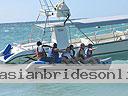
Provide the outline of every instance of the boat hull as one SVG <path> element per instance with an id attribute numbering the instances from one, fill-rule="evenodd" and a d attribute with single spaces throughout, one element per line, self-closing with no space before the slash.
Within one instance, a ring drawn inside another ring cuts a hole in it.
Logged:
<path id="1" fill-rule="evenodd" d="M 128 51 L 128 39 L 124 39 L 126 40 L 116 41 L 111 42 L 96 44 L 94 44 L 94 46 L 96 49 L 93 54 L 94 56 L 105 55 L 109 55 L 113 53 L 118 53 Z M 9 58 L 8 61 L 5 62 L 0 60 L 0 64 L 1 63 L 3 62 L 8 64 L 9 63 L 14 63 L 12 64 L 17 63 L 15 64 L 19 63 L 17 64 L 22 63 L 29 63 L 35 60 L 36 59 L 33 59 L 34 54 L 34 50 L 27 50 L 23 52 L 21 52 L 17 54 L 11 55 L 13 56 Z M 29 62 L 26 62 L 27 61 Z"/>
<path id="2" fill-rule="evenodd" d="M 96 49 L 93 54 L 96 56 L 99 55 L 103 55 L 107 54 L 118 53 L 128 51 L 128 39 L 125 39 L 125 40 L 110 42 L 98 44 L 95 44 L 94 46 Z"/>

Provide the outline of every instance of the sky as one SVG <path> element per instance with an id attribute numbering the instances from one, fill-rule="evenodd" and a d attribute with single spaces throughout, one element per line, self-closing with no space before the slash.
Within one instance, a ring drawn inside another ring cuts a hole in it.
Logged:
<path id="1" fill-rule="evenodd" d="M 71 11 L 71 18 L 89 18 L 102 17 L 109 16 L 124 15 L 128 15 L 128 0 L 65 0 L 65 1 L 69 7 Z M 19 22 L 24 22 L 35 21 L 39 13 L 40 8 L 39 1 L 40 0 L 0 0 L 0 23 L 4 23 Z M 52 0 L 50 1 L 56 2 L 59 0 Z"/>

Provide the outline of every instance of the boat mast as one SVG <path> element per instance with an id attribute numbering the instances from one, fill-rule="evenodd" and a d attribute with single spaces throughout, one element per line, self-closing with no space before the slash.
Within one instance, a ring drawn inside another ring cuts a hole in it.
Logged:
<path id="1" fill-rule="evenodd" d="M 39 1 L 41 8 L 40 12 L 37 19 L 37 22 L 41 14 L 45 16 L 46 17 L 45 20 L 45 24 L 43 29 L 42 38 L 42 42 L 44 37 L 44 36 L 46 32 L 47 22 L 48 24 L 49 18 L 50 16 L 54 15 L 54 12 L 52 11 L 53 7 L 52 9 L 50 8 L 54 6 L 53 5 L 51 1 L 49 0 L 49 2 L 46 0 L 39 0 Z"/>
<path id="2" fill-rule="evenodd" d="M 66 20 L 64 22 L 64 27 L 67 21 L 70 21 L 71 24 L 75 26 L 79 31 L 80 32 L 93 44 L 95 43 L 85 34 L 85 33 L 81 31 L 79 27 L 77 27 L 78 26 L 74 23 L 73 23 L 71 19 L 69 19 L 69 18 L 71 14 L 70 15 L 70 10 L 66 4 L 65 4 L 64 0 L 62 0 L 63 4 L 62 6 L 60 2 L 60 5 L 56 6 L 59 8 L 56 8 L 55 12 L 56 10 L 58 14 L 60 17 L 66 17 Z"/>
<path id="3" fill-rule="evenodd" d="M 48 0 L 43 0 L 43 5 L 41 1 L 42 0 L 39 0 L 41 8 L 41 13 L 42 13 L 46 16 L 45 25 L 43 29 L 44 29 L 43 32 L 43 36 L 44 36 L 48 21 L 49 17 L 54 15 L 55 14 L 57 18 L 61 18 L 62 17 L 66 18 L 64 22 L 64 27 L 67 21 L 68 21 L 78 29 L 80 33 L 81 32 L 93 45 L 95 43 L 82 31 L 81 30 L 74 22 L 73 23 L 71 19 L 69 19 L 69 18 L 71 14 L 70 15 L 70 10 L 67 5 L 66 5 L 64 0 L 60 0 L 62 1 L 55 6 L 53 4 L 51 1 L 51 0 L 46 1 Z"/>

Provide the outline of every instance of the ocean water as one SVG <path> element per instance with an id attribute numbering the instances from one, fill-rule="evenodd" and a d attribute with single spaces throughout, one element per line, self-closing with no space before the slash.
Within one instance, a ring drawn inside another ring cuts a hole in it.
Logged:
<path id="1" fill-rule="evenodd" d="M 127 93 L 128 95 L 128 84 L 1 84 L 0 87 L 0 96 L 128 96 Z"/>
<path id="2" fill-rule="evenodd" d="M 0 96 L 128 96 L 128 84 L 0 84 Z M 35 23 L 13 23 L 11 24 L 0 24 L 0 50 L 2 50 L 7 44 L 27 42 L 31 40 L 35 41 L 40 40 L 49 40 L 51 35 L 48 33 L 44 35 L 43 34 L 43 30 L 35 26 Z M 96 34 L 102 34 L 106 32 L 109 32 L 117 30 L 119 31 L 123 31 L 127 29 L 127 23 L 123 24 L 122 23 L 120 24 L 113 25 L 101 26 L 100 28 L 94 27 L 90 28 L 86 28 L 80 29 L 84 32 L 89 35 L 90 35 L 94 34 L 91 32 L 96 32 Z M 120 63 L 124 64 L 128 63 L 128 52 L 124 52 L 126 53 L 115 54 L 111 54 L 108 56 L 111 56 L 113 60 L 113 63 L 116 64 Z M 70 38 L 82 37 L 83 36 L 76 28 L 72 28 L 70 33 L 69 36 L 71 36 Z M 108 29 L 110 30 L 105 30 Z"/>

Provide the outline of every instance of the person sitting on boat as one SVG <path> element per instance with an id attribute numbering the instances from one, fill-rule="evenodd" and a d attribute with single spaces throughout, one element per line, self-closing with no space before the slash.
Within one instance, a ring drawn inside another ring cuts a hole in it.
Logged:
<path id="1" fill-rule="evenodd" d="M 94 49 L 92 44 L 88 44 L 87 49 L 85 51 L 85 56 L 86 54 L 85 58 L 87 62 L 93 62 L 91 63 L 96 64 L 100 61 L 98 59 L 93 57 L 92 54 L 95 49 L 95 47 Z"/>
<path id="2" fill-rule="evenodd" d="M 37 45 L 36 54 L 38 61 L 43 61 L 51 63 L 54 63 L 54 59 L 50 57 L 47 57 L 47 55 L 45 51 L 41 42 L 39 41 L 38 40 Z"/>
<path id="3" fill-rule="evenodd" d="M 74 46 L 72 45 L 68 46 L 70 47 L 70 51 L 72 58 L 75 58 L 75 53 Z"/>
<path id="4" fill-rule="evenodd" d="M 53 63 L 61 63 L 61 58 L 59 58 L 59 53 L 60 51 L 57 47 L 57 43 L 54 43 L 53 46 L 49 51 L 49 57 L 55 58 L 54 59 L 55 62 Z"/>
<path id="5" fill-rule="evenodd" d="M 83 42 L 80 46 L 80 48 L 77 53 L 77 56 L 76 56 L 78 60 L 79 61 L 84 64 L 85 64 L 85 44 Z"/>
<path id="6" fill-rule="evenodd" d="M 70 47 L 67 47 L 65 52 L 62 53 L 62 61 L 67 64 L 71 63 L 75 64 L 79 63 L 73 58 L 72 59 Z"/>
<path id="7" fill-rule="evenodd" d="M 92 44 L 88 44 L 88 46 L 86 50 L 85 49 L 85 44 L 83 42 L 80 46 L 80 48 L 77 54 L 77 57 L 78 61 L 79 61 L 84 64 L 88 63 L 89 62 L 93 62 L 91 63 L 96 64 L 97 62 L 92 56 L 92 51 L 95 49 L 92 48 Z"/>

